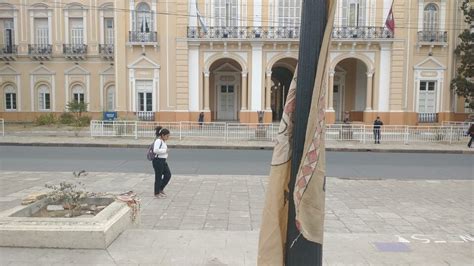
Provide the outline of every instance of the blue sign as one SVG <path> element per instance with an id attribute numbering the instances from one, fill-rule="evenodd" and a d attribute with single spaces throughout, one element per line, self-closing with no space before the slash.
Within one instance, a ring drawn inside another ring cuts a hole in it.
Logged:
<path id="1" fill-rule="evenodd" d="M 103 115 L 103 120 L 112 121 L 116 119 L 117 119 L 117 112 L 104 112 Z"/>

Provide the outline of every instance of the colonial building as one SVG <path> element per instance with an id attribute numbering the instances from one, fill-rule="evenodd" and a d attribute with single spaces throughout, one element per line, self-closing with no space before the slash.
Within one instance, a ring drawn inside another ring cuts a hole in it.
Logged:
<path id="1" fill-rule="evenodd" d="M 89 114 L 101 119 L 103 112 L 117 112 L 120 119 L 134 119 L 168 121 L 197 120 L 199 112 L 204 112 L 206 121 L 226 121 L 257 122 L 257 111 L 265 111 L 264 121 L 269 122 L 280 119 L 287 92 L 297 65 L 301 0 L 180 0 L 170 1 L 148 0 L 84 0 L 70 1 L 2 0 L 0 4 L 0 114 L 6 121 L 31 121 L 38 115 L 51 112 L 61 114 L 69 101 L 79 101 L 88 103 Z M 394 1 L 392 9 L 392 0 L 342 0 L 338 2 L 329 56 L 326 118 L 329 124 L 346 119 L 370 123 L 378 114 L 386 124 L 406 124 L 435 123 L 447 120 L 464 120 L 467 115 L 463 100 L 454 95 L 449 87 L 457 60 L 453 52 L 458 42 L 457 34 L 465 27 L 458 1 L 434 0 Z M 385 23 L 391 9 L 395 23 L 394 32 L 386 27 Z"/>

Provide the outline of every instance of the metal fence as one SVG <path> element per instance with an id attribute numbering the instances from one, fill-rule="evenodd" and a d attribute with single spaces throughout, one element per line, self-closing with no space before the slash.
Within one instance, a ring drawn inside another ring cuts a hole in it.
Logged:
<path id="1" fill-rule="evenodd" d="M 153 138 L 155 135 L 154 129 L 158 125 L 169 129 L 173 135 L 179 137 L 180 140 L 185 139 L 218 140 L 233 141 L 274 141 L 278 133 L 278 124 L 237 123 L 215 122 L 206 123 L 190 122 L 155 122 L 133 121 L 106 121 L 92 120 L 90 126 L 91 137 L 116 137 Z M 419 126 L 387 125 L 380 129 L 382 142 L 405 143 L 452 143 L 465 141 L 466 125 L 434 126 Z M 326 141 L 350 141 L 364 143 L 370 143 L 374 138 L 373 125 L 351 124 L 332 124 L 326 126 Z"/>
<path id="2" fill-rule="evenodd" d="M 0 118 L 0 122 L 1 132 L 2 136 L 4 136 L 4 119 L 2 118 Z"/>

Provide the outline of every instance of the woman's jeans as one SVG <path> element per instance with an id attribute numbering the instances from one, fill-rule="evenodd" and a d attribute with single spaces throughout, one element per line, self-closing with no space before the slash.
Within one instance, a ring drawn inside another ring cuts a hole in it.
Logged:
<path id="1" fill-rule="evenodd" d="M 155 174 L 154 193 L 155 195 L 158 194 L 163 191 L 166 186 L 170 180 L 171 176 L 171 173 L 168 165 L 165 158 L 155 158 L 152 162 Z"/>

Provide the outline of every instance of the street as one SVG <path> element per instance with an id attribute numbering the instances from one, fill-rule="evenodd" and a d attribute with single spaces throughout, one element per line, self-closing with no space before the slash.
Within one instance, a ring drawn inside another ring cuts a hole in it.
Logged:
<path id="1" fill-rule="evenodd" d="M 429 179 L 470 180 L 474 179 L 474 156 L 467 154 L 392 153 L 368 152 L 327 152 L 327 176 L 355 179 Z M 72 147 L 0 146 L 0 171 L 78 171 L 83 169 L 90 172 L 116 172 L 153 173 L 151 163 L 146 160 L 146 148 L 106 148 Z M 269 173 L 272 151 L 266 150 L 229 150 L 207 149 L 170 149 L 169 163 L 173 173 L 180 175 L 265 175 Z"/>

